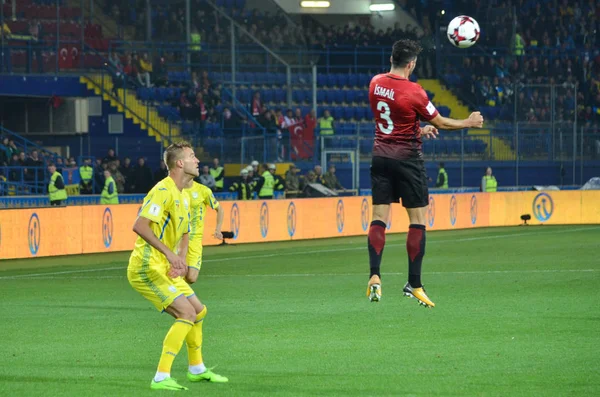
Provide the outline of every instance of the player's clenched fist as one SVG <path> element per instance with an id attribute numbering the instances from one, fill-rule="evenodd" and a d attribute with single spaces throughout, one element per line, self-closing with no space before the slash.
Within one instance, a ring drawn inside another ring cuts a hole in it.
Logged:
<path id="1" fill-rule="evenodd" d="M 468 119 L 470 121 L 471 127 L 475 128 L 479 128 L 483 127 L 483 123 L 484 121 L 483 117 L 479 111 L 471 113 Z"/>
<path id="2" fill-rule="evenodd" d="M 170 278 L 174 278 L 185 275 L 187 269 L 187 265 L 186 260 L 174 254 L 172 254 L 167 258 L 171 266 L 168 274 Z"/>

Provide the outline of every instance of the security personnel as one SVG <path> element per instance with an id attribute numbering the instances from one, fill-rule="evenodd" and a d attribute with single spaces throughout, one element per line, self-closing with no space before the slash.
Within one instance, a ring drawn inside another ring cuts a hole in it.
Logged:
<path id="1" fill-rule="evenodd" d="M 437 188 L 448 189 L 448 176 L 446 171 L 445 170 L 445 165 L 442 161 L 439 164 L 439 170 L 436 185 Z"/>
<path id="2" fill-rule="evenodd" d="M 492 171 L 491 167 L 487 167 L 486 172 L 482 179 L 481 190 L 484 192 L 496 192 L 497 190 L 497 182 L 495 176 L 492 175 Z"/>
<path id="3" fill-rule="evenodd" d="M 209 171 L 215 180 L 215 192 L 219 192 L 223 191 L 224 185 L 224 169 L 223 167 L 219 165 L 219 160 L 218 158 L 214 158 L 213 163 L 214 164 L 210 169 Z"/>
<path id="4" fill-rule="evenodd" d="M 525 42 L 519 32 L 515 34 L 514 43 L 514 55 L 518 57 L 523 56 L 525 52 Z"/>
<path id="5" fill-rule="evenodd" d="M 200 62 L 201 40 L 201 35 L 196 27 L 192 27 L 192 30 L 190 34 L 190 51 L 193 63 L 197 63 Z"/>
<path id="6" fill-rule="evenodd" d="M 64 181 L 62 176 L 56 169 L 56 165 L 51 162 L 48 166 L 48 170 L 51 176 L 50 181 L 48 188 L 50 204 L 52 206 L 58 206 L 68 199 L 67 193 L 65 189 Z"/>
<path id="7" fill-rule="evenodd" d="M 112 170 L 107 168 L 104 172 L 105 182 L 104 187 L 101 194 L 101 204 L 105 205 L 108 204 L 119 204 L 117 187 L 112 175 Z"/>
<path id="8" fill-rule="evenodd" d="M 237 200 L 252 200 L 252 192 L 251 181 L 248 176 L 249 173 L 247 169 L 242 169 L 240 178 L 236 181 L 230 186 L 229 191 L 233 192 L 237 192 L 238 195 Z"/>
<path id="9" fill-rule="evenodd" d="M 329 111 L 330 110 L 325 110 L 322 118 L 319 119 L 319 125 L 320 135 L 333 135 L 334 133 L 333 126 L 333 122 L 334 120 Z"/>
<path id="10" fill-rule="evenodd" d="M 255 190 L 258 191 L 258 195 L 259 199 L 273 199 L 274 190 L 282 190 L 284 186 L 282 184 L 280 179 L 274 177 L 274 175 L 276 168 L 274 164 L 268 164 L 270 165 L 262 164 L 259 169 L 261 173 L 261 177 L 257 183 Z"/>
<path id="11" fill-rule="evenodd" d="M 79 168 L 80 178 L 80 194 L 93 194 L 93 179 L 94 171 L 91 165 L 91 159 L 84 159 L 84 164 Z"/>

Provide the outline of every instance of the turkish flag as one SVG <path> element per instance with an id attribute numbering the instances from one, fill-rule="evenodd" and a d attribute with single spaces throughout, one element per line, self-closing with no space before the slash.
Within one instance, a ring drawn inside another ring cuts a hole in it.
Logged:
<path id="1" fill-rule="evenodd" d="M 307 159 L 312 157 L 313 153 L 312 145 L 305 135 L 306 131 L 302 122 L 289 126 L 291 149 L 292 149 L 291 154 L 292 159 L 296 160 L 299 159 Z"/>
<path id="2" fill-rule="evenodd" d="M 66 69 L 71 68 L 72 62 L 69 50 L 65 47 L 60 48 L 58 55 L 59 57 L 59 68 L 62 69 Z"/>

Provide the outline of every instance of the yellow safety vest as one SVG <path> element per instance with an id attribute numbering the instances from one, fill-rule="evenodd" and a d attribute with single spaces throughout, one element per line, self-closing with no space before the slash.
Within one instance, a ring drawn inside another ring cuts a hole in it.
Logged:
<path id="1" fill-rule="evenodd" d="M 520 35 L 518 34 L 515 35 L 515 40 L 514 55 L 515 55 L 519 56 L 524 54 L 524 46 Z"/>
<path id="2" fill-rule="evenodd" d="M 321 118 L 319 122 L 320 134 L 323 135 L 333 135 L 334 133 L 332 124 L 334 120 L 332 116 L 331 116 L 327 118 Z"/>
<path id="3" fill-rule="evenodd" d="M 118 196 L 117 187 L 113 177 L 107 178 L 104 185 L 101 195 L 101 204 L 119 204 Z M 113 192 L 111 195 L 109 192 L 109 188 L 110 184 L 113 184 Z"/>
<path id="4" fill-rule="evenodd" d="M 440 188 L 448 189 L 449 185 L 448 184 L 448 175 L 444 168 L 442 168 L 439 170 L 438 177 L 438 181 L 439 179 L 439 175 L 444 175 L 444 183 Z"/>
<path id="5" fill-rule="evenodd" d="M 55 184 L 58 177 L 62 178 L 62 175 L 57 171 L 55 171 L 51 177 L 48 189 L 49 193 L 49 197 L 50 201 L 62 200 L 66 200 L 68 196 L 66 191 L 63 187 L 63 189 L 59 189 L 55 187 Z"/>
<path id="6" fill-rule="evenodd" d="M 497 182 L 495 177 L 493 176 L 486 176 L 488 175 L 484 176 L 485 184 L 485 192 L 496 192 L 497 190 Z"/>
<path id="7" fill-rule="evenodd" d="M 220 166 L 215 169 L 216 168 L 210 168 L 209 173 L 210 171 L 210 175 L 212 175 L 215 180 L 215 186 L 222 189 L 224 186 L 224 178 L 217 180 L 217 178 L 221 173 L 223 169 L 224 168 Z"/>
<path id="8" fill-rule="evenodd" d="M 274 191 L 274 187 L 275 181 L 273 176 L 269 171 L 265 171 L 262 175 L 264 179 L 264 183 L 259 193 L 259 197 L 272 196 L 273 196 Z"/>
<path id="9" fill-rule="evenodd" d="M 190 50 L 192 51 L 196 51 L 196 52 L 201 50 L 201 35 L 198 33 L 191 33 L 190 37 L 191 43 Z"/>
<path id="10" fill-rule="evenodd" d="M 84 165 L 79 168 L 80 176 L 81 180 L 87 184 L 87 183 L 91 182 L 93 175 L 93 167 Z"/>

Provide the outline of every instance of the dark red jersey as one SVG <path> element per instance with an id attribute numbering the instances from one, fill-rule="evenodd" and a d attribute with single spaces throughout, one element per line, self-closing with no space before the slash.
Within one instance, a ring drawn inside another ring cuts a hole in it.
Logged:
<path id="1" fill-rule="evenodd" d="M 429 121 L 438 115 L 438 111 L 430 101 L 424 89 L 419 85 L 401 77 L 389 73 L 376 75 L 371 81 L 369 89 L 369 100 L 372 111 L 375 116 L 375 138 L 373 150 L 373 156 L 377 156 L 398 159 L 422 158 L 422 141 L 419 135 L 420 121 Z"/>

